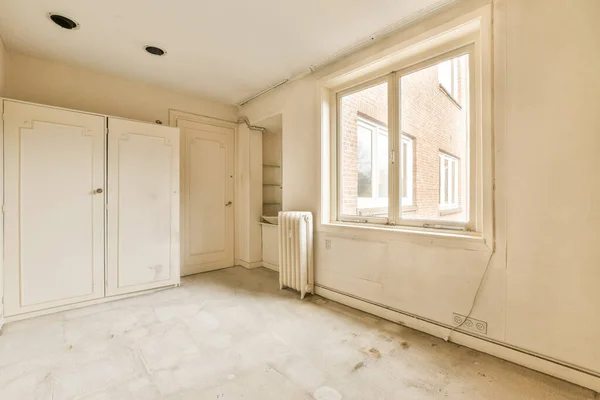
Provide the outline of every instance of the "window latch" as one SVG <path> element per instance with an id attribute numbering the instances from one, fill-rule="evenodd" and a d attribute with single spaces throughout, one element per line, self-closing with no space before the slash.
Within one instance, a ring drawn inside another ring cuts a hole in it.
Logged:
<path id="1" fill-rule="evenodd" d="M 389 158 L 391 163 L 394 164 L 395 160 L 395 151 L 391 150 L 393 151 L 390 151 L 390 153 Z"/>

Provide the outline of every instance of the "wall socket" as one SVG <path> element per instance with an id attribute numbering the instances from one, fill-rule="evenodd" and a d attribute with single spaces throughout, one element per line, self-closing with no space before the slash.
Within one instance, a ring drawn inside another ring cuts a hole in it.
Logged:
<path id="1" fill-rule="evenodd" d="M 330 239 L 326 239 L 325 242 L 325 246 L 327 250 L 330 250 L 331 248 L 331 241 Z"/>
<path id="2" fill-rule="evenodd" d="M 476 319 L 462 315 L 457 313 L 453 313 L 453 324 L 456 326 L 460 326 L 460 329 L 468 330 L 476 333 L 483 334 L 487 334 L 487 322 Z"/>

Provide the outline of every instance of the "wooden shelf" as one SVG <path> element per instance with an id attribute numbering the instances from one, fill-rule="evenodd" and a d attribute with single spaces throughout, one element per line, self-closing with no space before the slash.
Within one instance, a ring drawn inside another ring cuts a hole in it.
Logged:
<path id="1" fill-rule="evenodd" d="M 263 186 L 269 186 L 276 187 L 280 187 L 283 185 L 279 184 L 264 184 L 263 182 Z"/>
<path id="2" fill-rule="evenodd" d="M 279 165 L 273 165 L 267 164 L 263 164 L 263 167 L 279 168 L 281 168 L 281 166 Z"/>
<path id="3" fill-rule="evenodd" d="M 281 205 L 281 203 L 263 203 L 263 206 L 277 205 Z"/>

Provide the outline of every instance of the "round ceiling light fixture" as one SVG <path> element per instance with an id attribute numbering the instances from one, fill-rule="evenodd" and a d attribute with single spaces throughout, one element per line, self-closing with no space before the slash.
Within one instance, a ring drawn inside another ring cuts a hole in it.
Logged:
<path id="1" fill-rule="evenodd" d="M 48 13 L 48 16 L 54 23 L 62 28 L 69 30 L 74 30 L 79 28 L 80 27 L 79 23 L 78 23 L 70 18 L 60 14 L 54 13 Z"/>
<path id="2" fill-rule="evenodd" d="M 166 51 L 160 48 L 155 46 L 154 46 L 149 45 L 145 46 L 145 51 L 152 55 L 159 56 L 164 56 L 166 53 Z"/>

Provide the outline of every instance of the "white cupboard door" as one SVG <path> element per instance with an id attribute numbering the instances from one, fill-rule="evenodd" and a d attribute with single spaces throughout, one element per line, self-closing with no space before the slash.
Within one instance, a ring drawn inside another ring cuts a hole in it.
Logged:
<path id="1" fill-rule="evenodd" d="M 214 124 L 178 119 L 177 123 L 182 135 L 182 163 L 183 177 L 182 181 L 183 231 L 183 275 L 188 275 L 233 266 L 234 262 L 234 137 L 235 129 Z"/>
<path id="2" fill-rule="evenodd" d="M 108 273 L 107 295 L 116 295 L 180 283 L 179 216 L 179 129 L 114 118 L 109 118 L 108 151 Z"/>
<path id="3" fill-rule="evenodd" d="M 5 313 L 9 316 L 104 297 L 104 202 L 105 162 L 105 117 L 15 102 L 4 101 L 5 218 L 4 232 L 5 246 Z"/>

